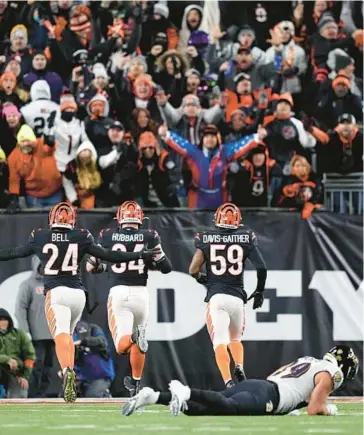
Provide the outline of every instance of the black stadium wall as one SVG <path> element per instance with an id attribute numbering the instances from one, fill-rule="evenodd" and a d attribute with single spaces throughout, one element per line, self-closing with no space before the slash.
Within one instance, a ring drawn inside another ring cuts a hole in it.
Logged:
<path id="1" fill-rule="evenodd" d="M 286 212 L 247 211 L 243 215 L 243 223 L 254 230 L 268 267 L 268 273 L 265 303 L 259 311 L 253 311 L 249 302 L 246 311 L 246 326 L 244 334 L 245 358 L 245 369 L 248 377 L 265 377 L 279 367 L 303 355 L 321 356 L 336 343 L 350 344 L 361 360 L 363 352 L 363 285 L 363 228 L 361 216 L 347 216 L 321 212 L 304 222 L 298 214 Z M 158 210 L 145 213 L 149 218 L 144 225 L 157 230 L 161 237 L 164 249 L 173 264 L 173 272 L 166 276 L 151 271 L 148 286 L 150 297 L 150 316 L 148 328 L 149 349 L 143 380 L 144 384 L 160 389 L 166 389 L 170 380 L 176 378 L 197 388 L 221 389 L 223 384 L 215 362 L 213 351 L 205 325 L 205 288 L 188 276 L 188 267 L 194 251 L 194 236 L 197 231 L 210 228 L 214 213 L 199 211 L 168 211 Z M 24 244 L 32 229 L 47 226 L 47 213 L 23 213 L 11 216 L 0 214 L 1 248 Z M 18 285 L 29 276 L 30 258 L 0 264 L 0 304 L 13 314 Z M 85 319 L 98 324 L 108 333 L 106 305 L 108 292 L 107 275 L 90 275 L 83 272 L 92 304 L 96 299 L 99 304 L 92 315 L 85 314 Z M 115 225 L 114 214 L 105 212 L 80 212 L 77 226 L 89 229 L 95 237 L 101 229 Z M 114 354 L 117 376 L 113 386 L 113 395 L 125 395 L 121 380 L 129 371 L 127 357 Z M 359 377 L 337 393 L 345 395 L 363 395 L 363 374 L 361 361 Z M 248 267 L 244 279 L 247 293 L 253 292 L 256 281 L 255 271 Z"/>

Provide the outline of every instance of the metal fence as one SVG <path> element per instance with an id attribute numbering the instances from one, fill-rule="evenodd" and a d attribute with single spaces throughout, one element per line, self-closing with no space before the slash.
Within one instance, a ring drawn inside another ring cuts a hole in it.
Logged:
<path id="1" fill-rule="evenodd" d="M 330 173 L 328 174 L 324 174 L 323 180 L 324 188 L 324 205 L 327 210 L 340 213 L 353 214 L 363 214 L 363 173 L 354 173 L 345 175 L 334 173 Z"/>

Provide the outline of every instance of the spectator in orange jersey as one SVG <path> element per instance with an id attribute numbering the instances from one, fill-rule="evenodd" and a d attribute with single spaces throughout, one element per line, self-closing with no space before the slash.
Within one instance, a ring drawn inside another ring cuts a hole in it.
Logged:
<path id="1" fill-rule="evenodd" d="M 287 207 L 293 210 L 300 210 L 303 219 L 309 218 L 314 210 L 321 207 L 320 202 L 321 190 L 319 182 L 315 174 L 311 171 L 311 167 L 306 158 L 298 155 L 295 155 L 291 161 L 291 175 L 284 180 L 282 185 L 283 187 L 276 192 L 272 202 L 272 206 L 281 207 Z"/>
<path id="2" fill-rule="evenodd" d="M 8 160 L 10 176 L 9 181 L 9 192 L 11 196 L 11 201 L 7 209 L 11 213 L 20 211 L 19 200 L 19 195 L 21 195 L 21 185 L 24 181 L 26 206 L 29 208 L 34 208 L 49 207 L 56 204 L 62 200 L 61 183 L 62 185 L 61 175 L 57 169 L 54 154 L 54 149 L 46 144 L 42 138 L 37 139 L 32 129 L 27 125 L 23 125 L 20 129 L 17 138 L 17 146 L 10 154 Z"/>

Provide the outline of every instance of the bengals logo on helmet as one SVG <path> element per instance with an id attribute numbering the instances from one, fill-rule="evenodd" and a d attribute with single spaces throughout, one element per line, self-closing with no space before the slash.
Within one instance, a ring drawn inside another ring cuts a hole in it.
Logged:
<path id="1" fill-rule="evenodd" d="M 241 219 L 241 213 L 239 209 L 235 204 L 231 203 L 225 203 L 218 208 L 215 213 L 214 218 L 215 225 L 216 227 L 236 229 L 239 227 Z"/>
<path id="2" fill-rule="evenodd" d="M 51 208 L 49 215 L 49 226 L 52 228 L 64 228 L 73 229 L 75 225 L 76 221 L 76 212 L 74 208 L 66 202 L 60 202 Z"/>
<path id="3" fill-rule="evenodd" d="M 141 225 L 144 217 L 143 209 L 134 201 L 126 201 L 120 205 L 117 211 L 116 218 L 119 225 L 127 223 L 135 223 Z"/>

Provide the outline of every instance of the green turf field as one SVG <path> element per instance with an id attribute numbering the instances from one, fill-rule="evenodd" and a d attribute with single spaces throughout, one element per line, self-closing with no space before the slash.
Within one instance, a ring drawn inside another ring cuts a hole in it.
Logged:
<path id="1" fill-rule="evenodd" d="M 308 417 L 303 411 L 300 416 L 250 417 L 188 417 L 184 416 L 172 417 L 164 407 L 149 408 L 142 412 L 129 417 L 122 417 L 120 411 L 120 405 L 108 404 L 80 404 L 68 405 L 64 404 L 44 405 L 0 405 L 0 435 L 59 435 L 108 434 L 113 432 L 121 435 L 158 434 L 199 434 L 204 435 L 220 433 L 233 434 L 243 434 L 264 435 L 276 433 L 280 435 L 307 434 L 336 434 L 363 435 L 363 405 L 356 403 L 337 404 L 339 411 L 339 415 L 334 417 Z"/>

